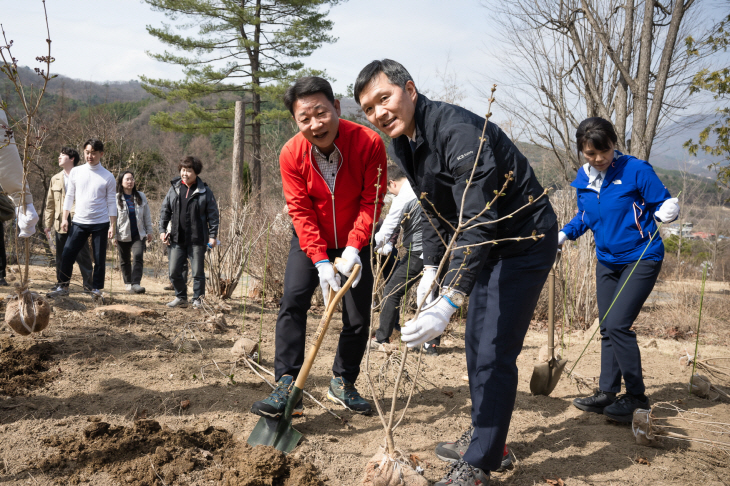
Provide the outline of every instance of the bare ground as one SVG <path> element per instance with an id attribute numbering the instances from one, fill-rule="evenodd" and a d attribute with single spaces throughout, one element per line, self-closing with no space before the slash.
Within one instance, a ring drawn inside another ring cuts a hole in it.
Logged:
<path id="1" fill-rule="evenodd" d="M 198 309 L 170 310 L 163 305 L 172 298 L 162 282 L 145 279 L 146 295 L 135 296 L 119 292 L 123 285 L 115 278 L 113 303 L 138 305 L 156 311 L 156 316 L 125 317 L 113 312 L 100 313 L 85 294 L 55 302 L 51 325 L 41 334 L 21 338 L 0 324 L 0 484 L 186 485 L 358 485 L 366 463 L 384 440 L 379 419 L 333 408 L 345 421 L 340 421 L 305 398 L 305 416 L 293 423 L 306 437 L 288 458 L 269 449 L 253 450 L 244 443 L 259 418 L 248 413 L 251 403 L 268 395 L 270 388 L 242 362 L 235 364 L 229 348 L 242 335 L 262 342 L 261 365 L 273 369 L 273 330 L 277 306 L 247 305 L 245 328 L 237 311 L 226 316 L 225 332 L 214 333 L 203 322 L 208 315 Z M 528 384 L 546 332 L 530 331 L 519 359 L 520 381 L 509 440 L 518 462 L 514 471 L 493 475 L 493 484 L 527 485 L 563 482 L 568 485 L 639 484 L 683 484 L 700 481 L 706 486 L 730 484 L 730 457 L 722 450 L 674 440 L 651 448 L 636 445 L 630 428 L 573 408 L 570 401 L 591 391 L 564 376 L 550 397 L 532 396 Z M 456 326 L 437 357 L 423 358 L 423 389 L 415 395 L 405 420 L 396 432 L 396 445 L 419 458 L 430 482 L 439 480 L 447 467 L 432 454 L 437 442 L 456 439 L 468 426 L 470 406 L 463 345 L 463 328 Z M 689 369 L 678 364 L 679 355 L 692 350 L 695 343 L 640 334 L 647 393 L 653 402 L 669 402 L 684 409 L 701 413 L 704 420 L 730 424 L 730 403 L 687 396 Z M 324 403 L 340 321 L 337 315 L 332 323 L 306 387 L 319 400 Z M 575 370 L 584 383 L 593 383 L 599 368 L 599 345 L 594 341 Z M 700 341 L 702 356 L 729 356 L 728 346 L 715 344 L 729 327 L 714 323 L 713 334 Z M 565 336 L 570 367 L 587 341 L 579 332 Z M 51 285 L 52 269 L 33 268 L 33 288 L 44 289 Z M 371 366 L 377 370 L 386 356 L 373 353 Z M 320 316 L 312 314 L 309 332 L 313 333 Z M 363 377 L 357 387 L 370 399 Z M 697 435 L 699 430 L 682 430 Z"/>

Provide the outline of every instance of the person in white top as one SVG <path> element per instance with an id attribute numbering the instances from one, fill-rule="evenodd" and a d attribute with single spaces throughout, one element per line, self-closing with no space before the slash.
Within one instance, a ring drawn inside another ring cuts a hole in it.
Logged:
<path id="1" fill-rule="evenodd" d="M 93 288 L 91 292 L 96 299 L 102 297 L 101 291 L 104 287 L 107 240 L 114 236 L 117 216 L 116 193 L 116 182 L 114 176 L 100 164 L 104 148 L 102 141 L 95 139 L 90 139 L 85 142 L 83 155 L 87 163 L 72 169 L 67 181 L 66 196 L 64 201 L 61 231 L 69 231 L 69 218 L 70 212 L 75 202 L 75 213 L 68 239 L 62 253 L 60 288 L 48 294 L 51 298 L 68 294 L 68 286 L 71 276 L 74 262 L 79 252 L 90 236 L 92 240 L 92 248 L 94 256 L 94 268 L 92 280 Z"/>

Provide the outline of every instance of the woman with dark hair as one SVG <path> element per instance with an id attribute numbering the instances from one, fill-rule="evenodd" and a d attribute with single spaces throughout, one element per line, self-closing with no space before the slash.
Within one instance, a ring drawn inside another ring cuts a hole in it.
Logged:
<path id="1" fill-rule="evenodd" d="M 145 288 L 140 285 L 143 272 L 143 256 L 145 248 L 145 239 L 151 242 L 153 230 L 149 205 L 144 194 L 137 191 L 134 176 L 131 171 L 125 171 L 119 177 L 117 183 L 117 207 L 118 211 L 117 232 L 114 242 L 119 251 L 121 270 L 127 291 L 140 294 L 145 292 Z"/>
<path id="2" fill-rule="evenodd" d="M 618 422 L 631 423 L 634 410 L 638 408 L 649 408 L 649 401 L 645 394 L 640 353 L 632 325 L 653 288 L 660 271 L 664 255 L 663 241 L 657 231 L 657 221 L 667 223 L 676 219 L 679 213 L 678 200 L 671 196 L 648 162 L 616 151 L 617 139 L 612 123 L 604 119 L 595 117 L 584 120 L 577 129 L 576 136 L 578 156 L 583 156 L 586 162 L 570 185 L 576 188 L 578 209 L 576 216 L 559 232 L 559 246 L 567 240 L 575 240 L 589 229 L 594 233 L 597 254 L 596 277 L 597 300 L 601 321 L 601 370 L 598 390 L 593 396 L 574 399 L 573 404 L 581 410 L 603 414 Z M 618 397 L 623 377 L 626 393 Z"/>

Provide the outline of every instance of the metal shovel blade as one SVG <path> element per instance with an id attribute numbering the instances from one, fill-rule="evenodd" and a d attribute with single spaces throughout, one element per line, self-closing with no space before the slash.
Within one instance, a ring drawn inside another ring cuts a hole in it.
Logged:
<path id="1" fill-rule="evenodd" d="M 535 366 L 530 383 L 530 391 L 535 395 L 549 395 L 557 385 L 568 360 L 567 359 L 557 360 L 553 357 L 546 363 L 542 363 Z"/>
<path id="2" fill-rule="evenodd" d="M 535 395 L 549 395 L 554 389 L 559 381 L 567 360 L 556 360 L 554 356 L 554 327 L 555 305 L 555 265 L 550 272 L 548 279 L 549 288 L 548 293 L 548 344 L 549 358 L 548 362 L 539 364 L 535 366 L 530 383 L 530 390 Z M 559 252 L 556 259 L 556 265 L 559 260 L 560 254 Z"/>
<path id="3" fill-rule="evenodd" d="M 301 433 L 292 427 L 292 409 L 302 396 L 302 390 L 293 386 L 283 417 L 277 419 L 266 417 L 260 418 L 257 424 L 248 438 L 247 443 L 252 446 L 263 445 L 271 446 L 287 454 L 293 450 L 297 445 L 302 436 Z"/>

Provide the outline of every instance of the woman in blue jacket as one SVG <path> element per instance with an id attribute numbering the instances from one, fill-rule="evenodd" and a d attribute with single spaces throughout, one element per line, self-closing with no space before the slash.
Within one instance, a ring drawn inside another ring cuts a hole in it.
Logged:
<path id="1" fill-rule="evenodd" d="M 567 240 L 575 240 L 589 229 L 594 233 L 597 257 L 596 274 L 597 300 L 601 322 L 601 369 L 598 392 L 590 397 L 574 399 L 573 404 L 581 410 L 603 414 L 616 421 L 631 423 L 634 409 L 649 408 L 642 374 L 640 353 L 635 334 L 630 328 L 652 290 L 660 271 L 664 254 L 663 242 L 657 231 L 657 220 L 666 223 L 673 221 L 679 215 L 679 206 L 647 162 L 615 150 L 617 139 L 612 123 L 604 119 L 595 117 L 584 120 L 576 131 L 578 155 L 582 154 L 587 162 L 579 171 L 571 186 L 576 187 L 578 210 L 577 215 L 559 232 L 559 246 Z M 619 396 L 623 376 L 626 394 Z M 611 308 L 613 301 L 625 282 L 625 287 Z"/>

